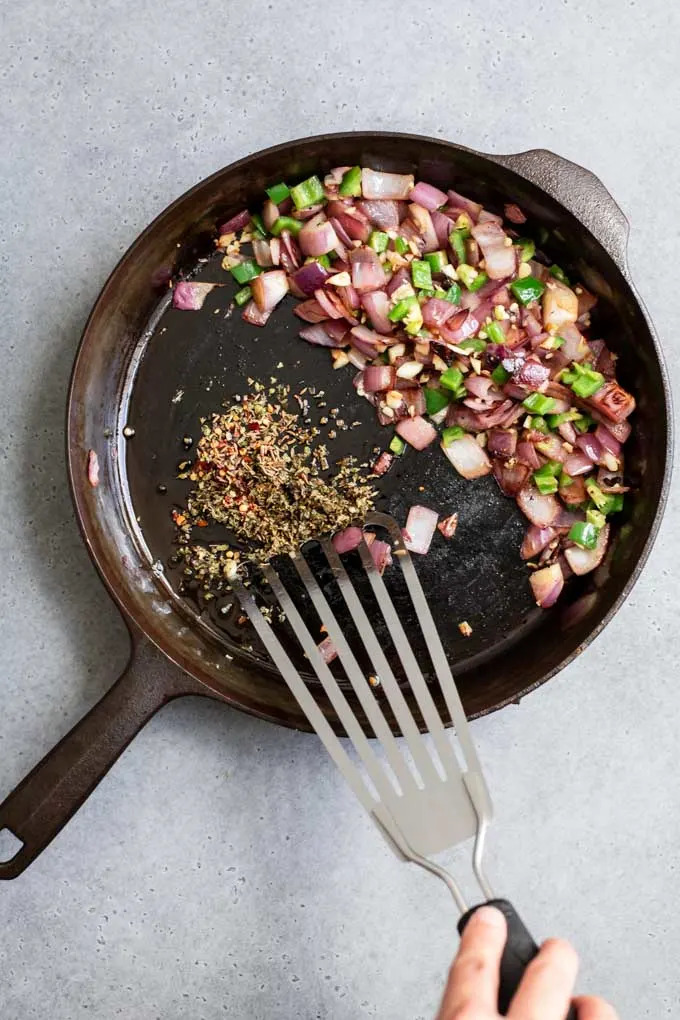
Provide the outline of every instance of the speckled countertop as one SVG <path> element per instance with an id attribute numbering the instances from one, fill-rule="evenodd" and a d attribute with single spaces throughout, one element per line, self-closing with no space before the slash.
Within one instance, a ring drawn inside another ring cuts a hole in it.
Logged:
<path id="1" fill-rule="evenodd" d="M 67 378 L 85 317 L 111 267 L 147 222 L 190 185 L 233 159 L 270 143 L 329 129 L 390 128 L 427 133 L 500 153 L 545 145 L 589 167 L 603 179 L 632 220 L 630 266 L 659 329 L 676 383 L 680 350 L 674 292 L 679 237 L 680 13 L 663 2 L 457 3 L 356 2 L 313 10 L 288 2 L 96 3 L 30 1 L 0 9 L 2 346 L 0 471 L 2 668 L 0 798 L 113 682 L 127 659 L 127 633 L 94 573 L 75 527 L 64 472 L 63 418 Z M 452 907 L 439 883 L 393 859 L 312 737 L 281 730 L 199 700 L 183 700 L 164 710 L 137 739 L 78 816 L 21 879 L 0 886 L 0 1013 L 4 1020 L 110 1018 L 190 1020 L 296 1018 L 430 1020 L 455 942 Z M 584 956 L 582 984 L 612 997 L 629 1020 L 679 1014 L 680 793 L 676 761 L 680 722 L 676 493 L 651 560 L 626 607 L 582 658 L 521 705 L 473 726 L 498 811 L 488 864 L 499 888 L 516 899 L 536 933 L 572 936 Z"/>

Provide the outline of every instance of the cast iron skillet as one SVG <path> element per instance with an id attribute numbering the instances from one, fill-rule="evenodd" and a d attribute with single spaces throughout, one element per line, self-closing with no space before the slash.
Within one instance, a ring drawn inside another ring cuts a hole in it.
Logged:
<path id="1" fill-rule="evenodd" d="M 17 877 L 62 828 L 146 721 L 171 698 L 189 694 L 208 695 L 276 723 L 307 729 L 303 714 L 264 655 L 249 647 L 230 617 L 177 595 L 179 575 L 173 570 L 171 508 L 187 490 L 175 477 L 184 435 L 196 435 L 198 417 L 218 408 L 224 396 L 243 391 L 248 376 L 323 386 L 328 400 L 367 426 L 344 438 L 359 455 L 385 439 L 367 402 L 355 399 L 348 374 L 331 371 L 327 353 L 299 342 L 290 309 L 278 310 L 264 331 L 243 323 L 237 311 L 228 314 L 231 290 L 214 290 L 200 314 L 168 309 L 167 279 L 197 273 L 200 278 L 224 281 L 225 275 L 212 254 L 215 225 L 244 206 L 259 207 L 264 187 L 280 179 L 295 180 L 337 165 L 361 164 L 415 175 L 444 188 L 452 185 L 494 209 L 512 199 L 528 213 L 527 233 L 548 230 L 547 253 L 600 296 L 599 328 L 620 358 L 620 380 L 636 395 L 638 409 L 626 467 L 639 483 L 627 527 L 619 528 L 607 566 L 573 584 L 556 608 L 545 613 L 534 607 L 518 549 L 526 523 L 513 502 L 502 497 L 489 477 L 470 484 L 456 476 L 436 450 L 407 457 L 384 480 L 382 506 L 402 519 L 412 501 L 461 514 L 455 543 L 442 543 L 417 565 L 455 669 L 466 710 L 473 718 L 515 701 L 554 675 L 599 632 L 621 604 L 645 563 L 659 524 L 668 489 L 671 446 L 668 381 L 654 330 L 629 281 L 625 255 L 628 227 L 624 216 L 597 177 L 544 149 L 506 156 L 485 155 L 439 140 L 395 133 L 355 133 L 314 137 L 264 150 L 220 171 L 177 200 L 137 239 L 108 280 L 89 318 L 74 367 L 68 403 L 68 465 L 76 512 L 89 552 L 129 625 L 133 649 L 129 666 L 115 685 L 0 806 L 0 830 L 6 826 L 24 844 L 14 858 L 0 865 L 0 878 Z M 98 453 L 101 481 L 96 489 L 88 484 L 86 464 L 90 448 Z M 473 636 L 466 643 L 456 625 L 465 618 L 473 625 Z M 133 439 L 122 438 L 126 424 L 136 429 Z M 165 655 L 185 671 L 168 670 Z"/>

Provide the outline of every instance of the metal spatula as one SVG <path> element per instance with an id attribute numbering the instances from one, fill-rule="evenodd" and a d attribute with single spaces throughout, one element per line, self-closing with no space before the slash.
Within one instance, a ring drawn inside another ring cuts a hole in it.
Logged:
<path id="1" fill-rule="evenodd" d="M 499 1010 L 504 1016 L 525 969 L 539 949 L 509 901 L 495 898 L 483 867 L 484 843 L 493 808 L 460 698 L 424 594 L 397 522 L 385 514 L 371 513 L 365 523 L 387 530 L 395 561 L 400 566 L 457 739 L 457 750 L 451 741 L 398 614 L 365 538 L 357 548 L 376 602 L 432 740 L 423 738 L 361 599 L 330 540 L 319 542 L 404 740 L 394 736 L 373 690 L 302 551 L 290 557 L 339 658 L 348 680 L 383 751 L 367 736 L 284 584 L 270 564 L 261 568 L 354 748 L 363 770 L 352 760 L 258 606 L 254 593 L 236 576 L 230 581 L 240 603 L 274 662 L 335 763 L 394 851 L 403 859 L 418 864 L 441 879 L 449 889 L 462 916 L 458 926 L 461 933 L 480 903 L 470 909 L 456 881 L 432 856 L 474 837 L 473 872 L 485 898 L 503 911 L 508 923 L 508 939 L 501 967 Z"/>

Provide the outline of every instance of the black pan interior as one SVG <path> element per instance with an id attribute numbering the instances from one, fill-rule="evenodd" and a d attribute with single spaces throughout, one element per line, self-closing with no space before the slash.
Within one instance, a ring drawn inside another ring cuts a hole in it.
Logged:
<path id="1" fill-rule="evenodd" d="M 246 203 L 258 207 L 265 184 L 356 162 L 416 174 L 441 186 L 454 185 L 498 211 L 504 200 L 520 200 L 531 214 L 526 233 L 536 235 L 543 225 L 550 233 L 544 249 L 569 271 L 582 274 L 584 254 L 591 271 L 588 283 L 601 293 L 600 332 L 622 356 L 622 378 L 635 392 L 641 407 L 630 469 L 639 478 L 649 476 L 644 498 L 635 500 L 633 513 L 647 538 L 663 478 L 663 464 L 648 463 L 653 393 L 661 387 L 651 336 L 629 288 L 608 256 L 576 220 L 515 175 L 492 165 L 475 154 L 462 152 L 439 159 L 418 159 L 418 140 L 389 135 L 377 150 L 363 151 L 359 140 L 337 136 L 307 152 L 303 143 L 277 159 L 255 157 L 251 174 L 242 168 L 222 206 L 215 204 L 188 238 L 177 267 L 179 274 L 226 284 L 209 295 L 200 313 L 171 309 L 164 293 L 141 341 L 122 399 L 134 436 L 126 442 L 126 470 L 134 512 L 153 560 L 161 563 L 174 590 L 179 593 L 182 572 L 173 561 L 175 533 L 170 511 L 184 502 L 190 483 L 176 479 L 178 463 L 187 458 L 184 436 L 198 438 L 200 417 L 219 409 L 222 401 L 248 389 L 248 377 L 268 382 L 271 376 L 297 390 L 306 385 L 325 390 L 327 405 L 343 408 L 346 421 L 362 421 L 362 427 L 341 435 L 333 449 L 339 457 L 350 451 L 362 459 L 373 459 L 373 448 L 384 448 L 391 432 L 380 427 L 369 404 L 354 394 L 351 369 L 333 371 L 328 354 L 296 338 L 300 323 L 292 314 L 292 299 L 279 307 L 263 330 L 245 323 L 230 300 L 235 288 L 213 253 L 208 227 Z M 418 559 L 417 567 L 450 659 L 461 679 L 461 690 L 486 682 L 509 684 L 532 664 L 531 672 L 551 672 L 574 648 L 573 634 L 565 633 L 562 612 L 592 584 L 592 578 L 575 579 L 557 611 L 543 612 L 534 605 L 519 547 L 527 523 L 513 501 L 502 496 L 492 477 L 469 482 L 458 476 L 435 446 L 421 454 L 410 450 L 379 483 L 380 506 L 402 523 L 411 504 L 422 503 L 445 515 L 457 510 L 460 520 L 457 536 L 449 543 L 437 536 L 429 555 Z M 221 603 L 205 604 L 184 594 L 185 609 L 211 631 L 230 653 L 268 670 L 268 659 L 252 642 L 252 634 L 220 612 Z M 591 610 L 595 626 L 634 567 L 644 541 L 634 538 L 618 544 L 611 570 L 615 581 L 603 583 Z M 472 636 L 464 639 L 457 628 L 464 619 L 472 626 Z M 219 540 L 219 534 L 211 530 L 201 537 Z"/>

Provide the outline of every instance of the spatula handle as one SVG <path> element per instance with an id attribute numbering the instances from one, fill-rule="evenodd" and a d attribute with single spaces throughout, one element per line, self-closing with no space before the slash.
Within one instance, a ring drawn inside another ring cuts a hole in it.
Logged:
<path id="1" fill-rule="evenodd" d="M 494 906 L 502 912 L 506 919 L 508 932 L 506 944 L 501 961 L 498 1006 L 500 1014 L 505 1016 L 526 969 L 529 964 L 539 952 L 539 948 L 521 919 L 510 902 L 502 899 L 489 900 L 487 905 Z M 462 934 L 469 921 L 478 908 L 485 904 L 479 904 L 463 915 L 458 924 L 459 933 Z M 565 1020 L 577 1020 L 576 1009 L 572 1005 Z"/>

